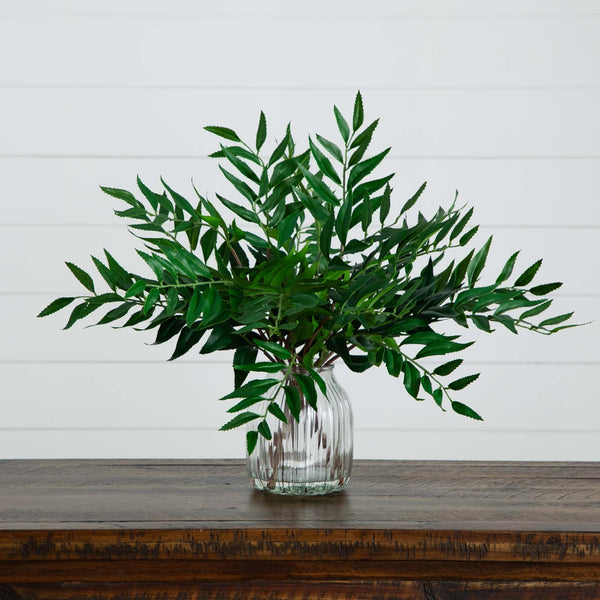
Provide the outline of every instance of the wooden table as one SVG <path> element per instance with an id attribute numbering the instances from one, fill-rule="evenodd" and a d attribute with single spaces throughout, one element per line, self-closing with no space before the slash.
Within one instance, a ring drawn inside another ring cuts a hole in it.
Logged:
<path id="1" fill-rule="evenodd" d="M 174 460 L 26 460 L 0 462 L 0 600 L 93 599 L 180 600 L 235 599 L 412 599 L 427 600 L 562 599 L 585 600 L 600 597 L 600 463 L 356 461 L 350 489 L 332 496 L 288 499 L 251 490 L 242 461 Z"/>

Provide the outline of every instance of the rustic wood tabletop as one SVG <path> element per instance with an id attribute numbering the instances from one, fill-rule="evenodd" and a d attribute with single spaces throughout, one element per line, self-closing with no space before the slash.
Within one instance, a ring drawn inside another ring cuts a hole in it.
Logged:
<path id="1" fill-rule="evenodd" d="M 557 598 L 579 600 L 600 598 L 600 463 L 419 461 L 356 461 L 349 489 L 329 496 L 302 498 L 274 496 L 251 489 L 242 460 L 14 460 L 0 462 L 0 599 L 159 599 L 167 600 L 300 598 L 465 600 Z"/>

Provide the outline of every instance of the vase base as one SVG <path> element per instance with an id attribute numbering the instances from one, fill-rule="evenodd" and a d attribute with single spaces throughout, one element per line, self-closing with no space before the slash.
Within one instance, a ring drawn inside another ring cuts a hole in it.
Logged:
<path id="1" fill-rule="evenodd" d="M 258 490 L 280 495 L 299 496 L 312 496 L 323 495 L 340 491 L 344 489 L 349 483 L 350 477 L 327 481 L 303 482 L 276 481 L 268 480 L 263 480 L 256 478 L 250 478 L 251 485 Z"/>

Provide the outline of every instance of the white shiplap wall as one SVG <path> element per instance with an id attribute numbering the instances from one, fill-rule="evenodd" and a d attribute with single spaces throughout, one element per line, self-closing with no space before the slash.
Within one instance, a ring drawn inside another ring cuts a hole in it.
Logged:
<path id="1" fill-rule="evenodd" d="M 457 187 L 464 201 L 473 205 L 484 236 L 495 233 L 489 270 L 497 270 L 513 249 L 522 248 L 522 268 L 543 255 L 542 281 L 565 281 L 555 303 L 557 311 L 575 310 L 580 321 L 598 319 L 600 296 L 600 4 L 597 0 L 486 0 L 275 1 L 97 0 L 0 1 L 0 301 L 0 457 L 236 457 L 243 453 L 242 432 L 217 433 L 226 413 L 215 400 L 231 388 L 229 356 L 189 354 L 175 363 L 165 363 L 169 348 L 144 346 L 153 337 L 125 330 L 75 328 L 63 333 L 64 316 L 38 320 L 33 317 L 53 297 L 79 291 L 62 262 L 67 259 L 89 268 L 89 255 L 107 247 L 128 264 L 134 264 L 133 240 L 112 214 L 113 202 L 98 191 L 98 185 L 133 188 L 136 173 L 152 184 L 162 174 L 178 191 L 189 192 L 191 175 L 204 191 L 223 188 L 214 163 L 205 158 L 216 142 L 200 128 L 207 124 L 225 124 L 251 135 L 260 109 L 268 114 L 270 135 L 278 137 L 290 118 L 300 141 L 310 129 L 335 135 L 330 106 L 335 102 L 349 112 L 356 88 L 363 90 L 368 117 L 382 116 L 377 144 L 394 146 L 389 163 L 396 172 L 395 199 L 400 204 L 425 178 L 430 182 L 421 206 L 427 211 L 450 201 Z M 597 382 L 600 371 L 598 322 L 548 338 L 500 331 L 492 336 L 470 335 L 479 342 L 465 354 L 470 370 L 482 370 L 481 378 L 459 396 L 486 416 L 482 425 L 407 398 L 399 382 L 376 370 L 360 376 L 339 368 L 339 377 L 352 395 L 356 419 L 356 456 L 363 458 L 404 458 L 600 460 L 600 408 Z"/>

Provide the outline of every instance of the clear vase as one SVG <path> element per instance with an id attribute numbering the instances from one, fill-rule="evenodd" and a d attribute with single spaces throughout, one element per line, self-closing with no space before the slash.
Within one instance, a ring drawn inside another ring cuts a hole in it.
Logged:
<path id="1" fill-rule="evenodd" d="M 277 494 L 296 495 L 321 495 L 342 490 L 350 480 L 353 452 L 353 421 L 352 410 L 348 396 L 335 377 L 333 366 L 317 370 L 326 384 L 327 396 L 317 387 L 317 411 L 308 404 L 300 389 L 301 407 L 298 423 L 294 418 L 286 404 L 283 389 L 278 393 L 275 400 L 286 416 L 287 424 L 270 414 L 268 420 L 272 435 L 271 441 L 259 436 L 255 450 L 247 459 L 248 471 L 252 485 L 257 489 Z M 293 375 L 289 375 L 285 385 L 298 386 Z"/>

